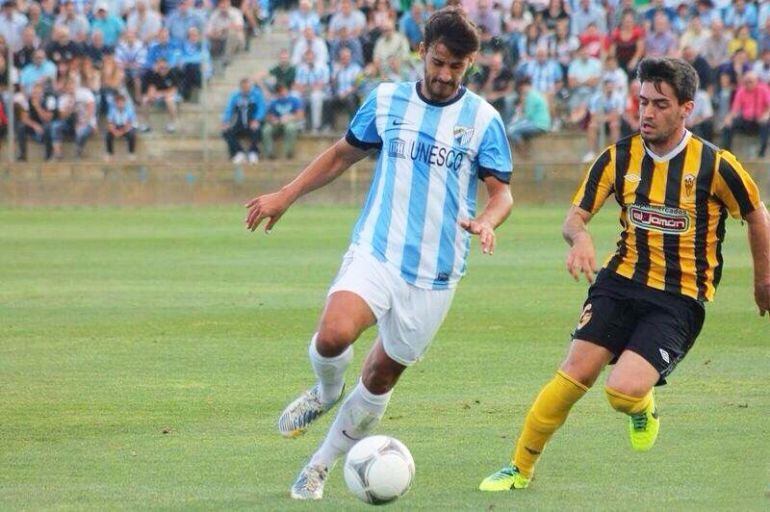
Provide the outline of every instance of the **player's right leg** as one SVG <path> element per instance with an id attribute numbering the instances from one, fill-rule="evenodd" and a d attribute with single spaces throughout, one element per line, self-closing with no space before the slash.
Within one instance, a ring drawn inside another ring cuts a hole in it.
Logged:
<path id="1" fill-rule="evenodd" d="M 279 432 L 286 437 L 295 437 L 303 434 L 312 423 L 335 405 L 342 397 L 344 385 L 344 374 L 353 357 L 352 345 L 364 330 L 373 325 L 377 320 L 365 301 L 358 295 L 349 291 L 337 291 L 330 294 L 319 324 L 319 328 L 311 340 L 309 350 L 309 357 L 318 382 L 313 387 L 307 390 L 285 408 L 278 421 Z"/>

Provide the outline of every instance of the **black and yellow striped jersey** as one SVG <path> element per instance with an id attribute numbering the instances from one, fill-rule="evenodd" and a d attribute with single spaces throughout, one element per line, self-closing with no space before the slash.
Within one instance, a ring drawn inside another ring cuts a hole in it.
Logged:
<path id="1" fill-rule="evenodd" d="M 620 222 L 622 229 L 615 253 L 607 259 L 604 267 L 620 275 L 654 288 L 703 300 L 711 301 L 720 280 L 723 261 L 721 250 L 727 213 L 736 218 L 745 217 L 760 205 L 759 191 L 751 177 L 731 153 L 718 148 L 687 132 L 679 146 L 663 159 L 646 150 L 639 133 L 622 139 L 603 152 L 589 169 L 573 200 L 573 204 L 591 213 L 597 212 L 611 192 L 621 207 Z"/>

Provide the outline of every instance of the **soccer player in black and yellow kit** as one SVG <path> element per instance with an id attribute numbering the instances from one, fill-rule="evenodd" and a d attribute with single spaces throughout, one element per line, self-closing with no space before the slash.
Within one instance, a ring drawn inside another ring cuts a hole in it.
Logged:
<path id="1" fill-rule="evenodd" d="M 685 120 L 692 110 L 698 82 L 696 71 L 684 60 L 669 58 L 647 58 L 640 65 L 640 132 L 611 145 L 591 166 L 574 199 L 563 226 L 563 236 L 571 246 L 565 265 L 576 280 L 582 272 L 591 284 L 568 354 L 554 378 L 541 390 L 527 416 L 510 464 L 482 481 L 480 490 L 497 491 L 528 487 L 536 462 L 549 439 L 565 420 L 572 406 L 587 392 L 607 364 L 615 362 L 606 382 L 605 392 L 612 408 L 629 416 L 629 430 L 632 447 L 639 452 L 651 449 L 658 435 L 659 423 L 652 389 L 662 383 L 693 345 L 704 321 L 704 302 L 712 300 L 721 276 L 723 261 L 721 251 L 727 214 L 746 220 L 754 267 L 755 300 L 761 315 L 770 312 L 770 215 L 760 199 L 756 184 L 731 153 L 720 149 L 685 130 Z M 622 229 L 617 249 L 594 279 L 594 247 L 586 225 L 611 193 L 619 204 Z"/>

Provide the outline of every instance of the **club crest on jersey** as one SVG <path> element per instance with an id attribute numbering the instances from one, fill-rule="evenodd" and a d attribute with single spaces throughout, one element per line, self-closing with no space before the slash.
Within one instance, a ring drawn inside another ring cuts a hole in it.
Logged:
<path id="1" fill-rule="evenodd" d="M 585 325 L 589 323 L 592 317 L 592 306 L 590 303 L 586 305 L 581 314 L 577 326 L 577 330 L 582 329 Z"/>
<path id="2" fill-rule="evenodd" d="M 688 232 L 690 228 L 690 219 L 688 214 L 683 210 L 677 208 L 663 207 L 648 205 L 633 204 L 628 210 L 628 217 L 630 222 L 636 227 L 641 229 L 660 232 L 670 234 L 682 234 Z"/>
<path id="3" fill-rule="evenodd" d="M 462 146 L 467 145 L 474 133 L 474 128 L 459 126 L 455 126 L 453 131 L 453 135 L 458 144 Z"/>
<path id="4" fill-rule="evenodd" d="M 695 182 L 695 176 L 692 174 L 685 174 L 683 182 L 684 180 L 685 193 L 687 197 L 691 197 L 694 188 Z"/>

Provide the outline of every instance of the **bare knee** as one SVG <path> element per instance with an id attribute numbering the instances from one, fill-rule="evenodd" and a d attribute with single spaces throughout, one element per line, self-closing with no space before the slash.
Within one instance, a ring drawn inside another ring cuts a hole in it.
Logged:
<path id="1" fill-rule="evenodd" d="M 383 394 L 391 391 L 396 384 L 403 371 L 406 367 L 392 360 L 386 355 L 379 342 L 372 349 L 363 366 L 361 379 L 365 387 L 373 394 Z"/>
<path id="2" fill-rule="evenodd" d="M 593 386 L 601 371 L 602 367 L 597 368 L 588 364 L 584 361 L 569 358 L 563 362 L 560 368 L 562 371 L 581 384 L 589 388 Z"/>
<path id="3" fill-rule="evenodd" d="M 323 322 L 319 328 L 316 338 L 316 349 L 321 356 L 326 357 L 334 357 L 345 351 L 358 337 L 359 331 L 356 325 L 350 321 L 337 320 L 332 322 Z"/>

